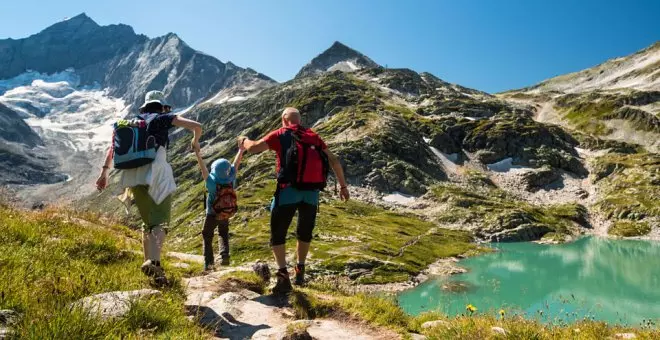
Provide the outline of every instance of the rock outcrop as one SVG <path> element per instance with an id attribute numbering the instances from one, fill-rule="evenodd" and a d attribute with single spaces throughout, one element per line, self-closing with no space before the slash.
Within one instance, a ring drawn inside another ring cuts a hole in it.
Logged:
<path id="1" fill-rule="evenodd" d="M 138 300 L 161 295 L 160 291 L 148 289 L 140 289 L 142 290 L 108 292 L 86 297 L 74 303 L 73 305 L 82 309 L 94 316 L 99 316 L 104 319 L 118 318 L 127 314 L 130 310 L 132 304 Z"/>

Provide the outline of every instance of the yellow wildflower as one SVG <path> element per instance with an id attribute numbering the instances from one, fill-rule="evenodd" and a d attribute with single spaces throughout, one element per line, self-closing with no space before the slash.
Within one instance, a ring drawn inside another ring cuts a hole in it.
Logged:
<path id="1" fill-rule="evenodd" d="M 478 310 L 477 309 L 474 305 L 470 304 L 469 303 L 466 307 L 466 310 L 470 312 L 470 314 L 471 314 Z"/>

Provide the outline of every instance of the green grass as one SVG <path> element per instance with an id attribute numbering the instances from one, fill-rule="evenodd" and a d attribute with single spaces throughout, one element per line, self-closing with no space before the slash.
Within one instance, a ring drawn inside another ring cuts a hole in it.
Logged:
<path id="1" fill-rule="evenodd" d="M 178 285 L 182 272 L 166 266 L 170 279 L 174 283 L 172 287 L 164 289 L 161 297 L 135 303 L 125 318 L 106 322 L 77 308 L 70 308 L 71 303 L 86 296 L 111 291 L 150 288 L 149 280 L 138 270 L 142 260 L 140 255 L 133 252 L 140 249 L 139 234 L 121 226 L 107 227 L 91 222 L 81 224 L 80 220 L 64 212 L 51 210 L 39 213 L 28 212 L 0 206 L 0 265 L 2 272 L 0 283 L 0 309 L 12 309 L 21 314 L 20 322 L 15 327 L 16 336 L 22 339 L 68 338 L 100 339 L 110 337 L 138 338 L 143 337 L 166 338 L 205 338 L 208 334 L 186 318 L 183 308 L 184 294 Z"/>

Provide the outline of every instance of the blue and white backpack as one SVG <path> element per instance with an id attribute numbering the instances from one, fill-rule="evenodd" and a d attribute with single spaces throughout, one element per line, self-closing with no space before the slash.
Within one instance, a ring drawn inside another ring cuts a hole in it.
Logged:
<path id="1" fill-rule="evenodd" d="M 137 119 L 127 120 L 122 119 L 118 121 L 113 125 L 114 129 L 113 134 L 113 157 L 115 169 L 133 169 L 153 162 L 156 157 L 158 147 L 155 137 L 149 133 L 149 123 L 158 115 L 154 114 L 147 115 L 138 115 Z"/>

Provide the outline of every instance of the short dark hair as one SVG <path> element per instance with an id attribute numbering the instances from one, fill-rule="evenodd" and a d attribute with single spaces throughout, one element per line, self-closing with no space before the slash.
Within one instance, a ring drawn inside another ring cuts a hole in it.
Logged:
<path id="1" fill-rule="evenodd" d="M 141 113 L 161 113 L 165 110 L 162 104 L 157 102 L 151 102 L 153 103 L 149 103 L 140 110 Z"/>

